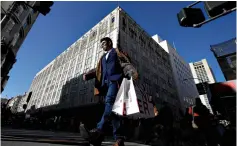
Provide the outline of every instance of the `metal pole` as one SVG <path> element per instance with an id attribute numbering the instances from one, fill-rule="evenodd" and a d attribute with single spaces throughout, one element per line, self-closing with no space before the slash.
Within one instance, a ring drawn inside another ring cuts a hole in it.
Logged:
<path id="1" fill-rule="evenodd" d="M 5 14 L 5 15 L 1 21 L 0 23 L 2 26 L 2 21 L 3 23 L 6 18 L 7 14 Z"/>
<path id="2" fill-rule="evenodd" d="M 197 4 L 201 2 L 202 1 L 197 1 L 192 4 L 186 7 L 186 8 L 190 8 Z"/>
<path id="3" fill-rule="evenodd" d="M 9 14 L 9 12 L 10 14 L 16 2 L 13 2 L 11 5 L 11 6 L 8 11 L 3 10 L 5 9 L 0 9 L 4 11 L 5 15 L 1 21 L 0 25 L 1 23 L 1 26 L 3 21 L 4 23 L 4 21 Z"/>

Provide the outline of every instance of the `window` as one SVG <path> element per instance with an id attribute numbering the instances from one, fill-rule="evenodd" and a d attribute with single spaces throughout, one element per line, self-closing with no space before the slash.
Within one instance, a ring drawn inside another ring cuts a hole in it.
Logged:
<path id="1" fill-rule="evenodd" d="M 7 23 L 6 25 L 6 29 L 5 27 L 7 33 L 10 33 L 12 29 L 15 24 L 14 20 L 10 19 Z"/>
<path id="2" fill-rule="evenodd" d="M 122 18 L 123 26 L 126 26 L 126 21 L 124 17 Z"/>
<path id="3" fill-rule="evenodd" d="M 77 54 L 78 53 L 80 48 L 79 49 L 80 45 L 80 42 L 77 42 L 74 47 L 74 51 L 75 49 L 74 54 Z"/>
<path id="4" fill-rule="evenodd" d="M 15 12 L 16 15 L 19 16 L 21 15 L 24 9 L 20 4 L 16 9 Z"/>
<path id="5" fill-rule="evenodd" d="M 85 64 L 85 68 L 87 68 L 87 69 L 91 67 L 92 63 L 91 65 L 92 61 L 92 58 L 91 57 L 87 59 L 86 58 Z"/>
<path id="6" fill-rule="evenodd" d="M 144 36 L 140 36 L 143 34 L 140 34 L 139 39 L 141 41 L 139 41 L 142 47 L 145 47 L 146 43 L 143 37 Z"/>
<path id="7" fill-rule="evenodd" d="M 76 69 L 76 71 L 74 72 L 79 73 L 81 69 L 81 64 L 79 64 L 81 63 L 77 64 Z"/>
<path id="8" fill-rule="evenodd" d="M 15 45 L 19 38 L 19 33 L 18 33 L 14 35 L 14 39 L 13 39 L 11 44 L 13 45 L 11 46 L 15 46 Z"/>
<path id="9" fill-rule="evenodd" d="M 27 20 L 23 25 L 23 29 L 25 29 L 27 26 L 28 25 Z"/>
<path id="10" fill-rule="evenodd" d="M 136 33 L 132 27 L 134 26 L 131 25 L 129 29 L 129 31 L 130 37 L 136 39 L 137 34 Z"/>
<path id="11" fill-rule="evenodd" d="M 87 42 L 87 37 L 85 37 L 81 42 L 81 46 L 84 48 L 86 46 Z"/>
<path id="12" fill-rule="evenodd" d="M 112 17 L 111 22 L 114 23 L 115 17 Z"/>
<path id="13" fill-rule="evenodd" d="M 101 35 L 105 33 L 106 33 L 107 29 L 107 22 L 109 21 L 105 21 L 101 24 L 100 29 L 100 33 Z"/>
<path id="14" fill-rule="evenodd" d="M 122 30 L 125 31 L 126 29 L 126 22 L 124 16 L 122 19 Z"/>
<path id="15" fill-rule="evenodd" d="M 93 44 L 95 39 L 96 39 L 97 31 L 96 30 L 92 32 L 90 36 L 90 46 Z"/>
<path id="16" fill-rule="evenodd" d="M 27 18 L 27 24 L 30 25 L 31 23 L 31 18 L 30 14 Z"/>
<path id="17" fill-rule="evenodd" d="M 96 32 L 95 30 L 92 34 L 93 38 L 94 37 L 96 36 Z"/>

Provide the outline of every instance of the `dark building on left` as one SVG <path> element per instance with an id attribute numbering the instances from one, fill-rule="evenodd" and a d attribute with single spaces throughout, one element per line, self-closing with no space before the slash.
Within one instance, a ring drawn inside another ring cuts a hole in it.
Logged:
<path id="1" fill-rule="evenodd" d="M 16 56 L 27 35 L 38 16 L 39 14 L 38 12 L 29 7 L 24 3 L 22 3 L 14 1 L 2 1 L 1 4 L 1 91 L 3 91 L 6 84 L 9 78 L 8 74 L 11 69 L 16 61 Z M 33 1 L 31 1 L 25 2 L 31 6 L 34 6 L 35 2 Z"/>
<path id="2" fill-rule="evenodd" d="M 28 33 L 32 27 L 37 18 L 39 14 L 39 11 L 41 7 L 38 5 L 41 3 L 34 1 L 1 1 L 1 92 L 3 91 L 6 84 L 9 78 L 9 72 L 13 66 L 13 65 L 16 61 L 16 56 Z"/>

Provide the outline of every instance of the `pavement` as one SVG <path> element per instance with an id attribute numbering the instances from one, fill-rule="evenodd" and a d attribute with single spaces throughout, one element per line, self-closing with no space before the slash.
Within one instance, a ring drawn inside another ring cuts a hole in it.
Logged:
<path id="1" fill-rule="evenodd" d="M 20 129 L 2 128 L 1 131 L 1 144 L 4 146 L 67 146 L 71 145 L 88 146 L 92 146 L 89 142 L 82 138 L 79 133 L 61 132 L 46 131 L 38 130 L 30 130 Z M 138 144 L 140 143 L 134 142 L 125 142 L 125 146 L 147 146 L 149 145 Z M 112 146 L 114 142 L 115 141 L 105 140 L 102 144 L 102 146 Z"/>

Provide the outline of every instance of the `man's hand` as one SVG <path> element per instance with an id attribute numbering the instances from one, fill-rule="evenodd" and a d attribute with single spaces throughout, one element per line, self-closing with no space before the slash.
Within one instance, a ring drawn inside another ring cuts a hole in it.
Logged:
<path id="1" fill-rule="evenodd" d="M 129 81 L 131 79 L 132 75 L 132 71 L 128 71 L 125 76 L 125 79 L 126 77 Z"/>
<path id="2" fill-rule="evenodd" d="M 83 74 L 83 80 L 86 81 L 86 74 Z"/>

